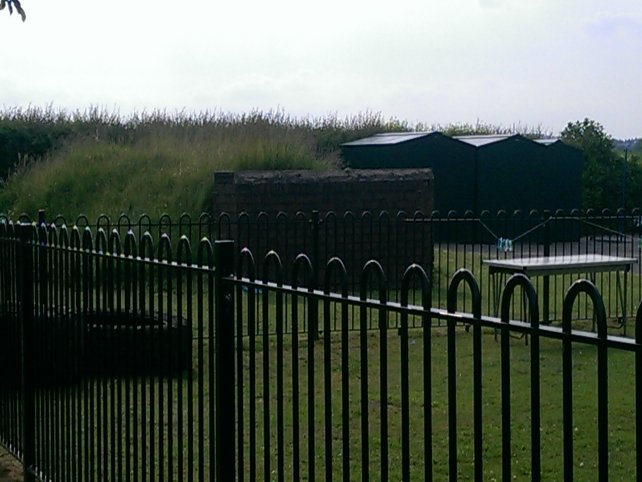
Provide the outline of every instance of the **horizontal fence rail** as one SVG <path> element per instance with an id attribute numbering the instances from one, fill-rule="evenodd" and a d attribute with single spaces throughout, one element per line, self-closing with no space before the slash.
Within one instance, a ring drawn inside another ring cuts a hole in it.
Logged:
<path id="1" fill-rule="evenodd" d="M 609 276 L 577 281 L 566 275 L 550 282 L 560 293 L 558 322 L 543 324 L 539 282 L 515 274 L 501 288 L 496 314 L 490 309 L 488 281 L 474 250 L 482 244 L 449 241 L 437 226 L 467 230 L 470 222 L 507 234 L 484 220 L 421 218 L 403 218 L 403 229 L 428 228 L 429 265 L 411 261 L 402 269 L 365 256 L 347 262 L 331 250 L 315 261 L 312 255 L 252 247 L 242 241 L 228 242 L 150 232 L 104 226 L 0 222 L 0 336 L 3 375 L 0 385 L 0 442 L 25 464 L 27 480 L 384 480 L 528 478 L 631 479 L 640 471 L 642 441 L 640 417 L 642 350 L 638 339 L 622 337 L 609 312 Z M 629 288 L 629 334 L 638 335 L 642 317 L 634 270 Z M 560 220 L 540 219 L 523 239 Z M 494 247 L 495 258 L 515 256 L 516 235 L 511 250 Z M 579 233 L 582 244 L 599 236 Z M 545 249 L 538 242 L 523 256 Z M 450 268 L 452 256 L 466 269 Z"/>
<path id="2" fill-rule="evenodd" d="M 69 224 L 61 215 L 53 219 L 50 224 L 96 229 L 101 228 L 107 233 L 117 230 L 122 237 L 131 230 L 139 240 L 146 231 L 158 238 L 165 234 L 175 241 L 184 236 L 195 246 L 204 237 L 211 239 L 234 239 L 239 247 L 247 247 L 260 259 L 271 250 L 277 251 L 284 263 L 291 264 L 299 253 L 304 252 L 310 257 L 318 285 L 323 275 L 323 268 L 331 257 L 341 257 L 350 275 L 349 290 L 355 294 L 359 290 L 357 274 L 367 260 L 377 259 L 386 271 L 391 288 L 398 288 L 404 270 L 411 262 L 425 266 L 431 279 L 434 306 L 445 307 L 446 291 L 450 277 L 460 268 L 467 268 L 474 273 L 484 294 L 482 310 L 485 315 L 496 315 L 498 307 L 493 300 L 493 288 L 484 260 L 540 256 L 567 256 L 573 254 L 596 254 L 635 258 L 639 261 L 629 276 L 625 294 L 619 286 L 616 272 L 584 274 L 595 282 L 603 296 L 609 320 L 613 322 L 634 312 L 636 301 L 642 298 L 642 282 L 640 275 L 642 213 L 639 209 L 614 211 L 589 209 L 568 211 L 491 212 L 485 211 L 476 216 L 471 212 L 426 213 L 387 212 L 350 212 L 234 213 L 202 214 L 196 217 L 185 214 L 174 220 L 165 214 L 156 220 L 145 214 L 134 220 L 125 215 L 113 220 L 104 215 L 93 221 L 82 215 Z M 547 284 L 551 294 L 549 306 L 540 308 L 546 319 L 561 323 L 563 291 L 573 280 L 573 275 L 559 275 L 535 279 L 537 291 L 541 293 Z M 587 317 L 587 305 L 577 305 L 578 316 Z M 398 289 L 390 293 L 393 299 L 398 299 Z M 262 266 L 257 266 L 257 276 L 261 277 Z M 284 280 L 291 281 L 287 272 Z"/>
<path id="3" fill-rule="evenodd" d="M 540 325 L 537 294 L 531 281 L 521 274 L 509 279 L 501 296 L 501 317 L 481 316 L 481 292 L 474 276 L 467 269 L 456 272 L 448 288 L 448 309 L 430 307 L 430 284 L 424 269 L 414 264 L 405 272 L 399 302 L 389 301 L 384 272 L 376 262 L 365 266 L 362 277 L 367 283 L 360 296 L 347 294 L 345 266 L 336 258 L 328 263 L 334 267 L 322 289 L 285 285 L 280 281 L 286 270 L 274 253 L 267 254 L 276 267 L 270 279 L 257 280 L 252 276 L 257 264 L 248 249 L 241 252 L 242 271 L 222 281 L 236 286 L 237 372 L 237 423 L 242 426 L 237 451 L 237 478 L 262 481 L 269 473 L 277 480 L 405 480 L 474 478 L 479 481 L 491 475 L 508 481 L 515 475 L 547 479 L 577 473 L 578 478 L 632 477 L 642 446 L 631 444 L 623 451 L 620 470 L 609 451 L 609 439 L 632 438 L 637 435 L 630 428 L 615 436 L 608 422 L 610 411 L 621 422 L 640 410 L 640 399 L 629 379 L 640 380 L 634 361 L 642 347 L 633 339 L 607 335 L 606 313 L 601 296 L 592 281 L 582 280 L 572 284 L 565 297 L 563 326 Z M 583 295 L 594 308 L 598 333 L 573 329 L 574 305 Z M 595 454 L 596 464 L 580 461 L 572 447 L 580 426 L 595 438 L 582 441 L 583 450 Z M 626 395 L 609 404 L 607 383 L 626 384 Z M 587 367 L 591 374 L 575 387 L 573 363 Z M 465 291 L 476 306 L 472 313 L 457 311 Z M 627 374 L 609 372 L 609 354 L 626 366 Z M 528 309 L 513 311 L 513 299 L 524 297 Z M 322 334 L 318 342 L 306 327 L 319 325 Z M 448 327 L 445 336 L 434 329 L 440 321 Z M 309 270 L 309 259 L 300 257 L 297 263 Z M 551 381 L 560 391 L 550 394 Z M 489 369 L 487 351 L 495 361 Z M 400 323 L 388 323 L 397 314 Z M 463 375 L 460 364 L 471 372 Z M 618 404 L 626 398 L 627 409 Z M 291 331 L 284 331 L 288 319 Z M 458 397 L 466 399 L 465 409 Z"/>
<path id="4" fill-rule="evenodd" d="M 433 306 L 446 307 L 446 291 L 451 276 L 461 267 L 468 269 L 477 277 L 482 293 L 482 313 L 494 316 L 498 314 L 497 294 L 484 260 L 547 256 L 565 256 L 583 254 L 597 254 L 633 258 L 639 262 L 626 275 L 626 286 L 622 282 L 622 274 L 617 272 L 579 273 L 595 282 L 603 297 L 611 331 L 623 331 L 627 326 L 621 322 L 635 313 L 635 302 L 642 298 L 642 213 L 639 209 L 611 211 L 588 210 L 569 211 L 483 212 L 477 217 L 471 212 L 426 213 L 387 212 L 356 212 L 234 213 L 202 214 L 196 218 L 185 214 L 174 220 L 165 214 L 156 220 L 145 214 L 134 220 L 125 215 L 113 220 L 104 215 L 93 221 L 81 215 L 72 223 L 79 228 L 103 229 L 107 233 L 116 230 L 122 238 L 131 230 L 138 238 L 147 231 L 158 239 L 164 234 L 175 240 L 186 237 L 194 247 L 202 239 L 234 239 L 239 247 L 248 247 L 260 260 L 271 250 L 278 252 L 283 262 L 290 265 L 299 253 L 306 252 L 313 266 L 316 286 L 322 281 L 325 264 L 333 257 L 342 258 L 348 272 L 348 288 L 351 293 L 359 293 L 359 271 L 368 260 L 375 259 L 384 267 L 391 290 L 390 298 L 398 301 L 399 287 L 404 270 L 411 262 L 425 266 L 431 282 Z M 563 292 L 578 275 L 561 275 L 533 278 L 538 293 L 551 292 L 545 307 L 540 295 L 540 311 L 545 320 L 561 324 Z M 577 318 L 589 320 L 587 303 L 577 303 Z M 72 225 L 59 215 L 50 222 L 58 227 Z M 256 275 L 261 277 L 263 266 L 258 264 Z M 284 281 L 291 282 L 290 273 L 284 273 Z M 471 310 L 467 299 L 464 309 Z"/>
<path id="5" fill-rule="evenodd" d="M 130 231 L 123 239 L 114 231 L 27 225 L 0 225 L 1 298 L 3 370 L 0 417 L 2 444 L 25 462 L 27 480 L 230 480 L 214 477 L 216 441 L 216 382 L 214 294 L 215 280 L 215 247 L 205 238 L 193 251 L 187 238 L 182 238 L 175 248 L 166 234 L 156 244 L 148 232 L 138 238 Z"/>

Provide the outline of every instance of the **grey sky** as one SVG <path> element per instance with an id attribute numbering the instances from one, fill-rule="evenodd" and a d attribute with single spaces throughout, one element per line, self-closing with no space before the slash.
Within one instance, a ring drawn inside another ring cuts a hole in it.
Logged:
<path id="1" fill-rule="evenodd" d="M 517 124 L 535 126 L 557 133 L 569 122 L 589 117 L 602 123 L 608 133 L 618 138 L 642 137 L 642 3 L 638 0 L 400 0 L 396 2 L 340 0 L 312 3 L 299 0 L 231 1 L 194 0 L 190 2 L 138 0 L 129 2 L 22 0 L 28 16 L 26 24 L 2 11 L 0 21 L 3 43 L 0 66 L 0 104 L 9 107 L 33 105 L 82 110 L 92 105 L 127 114 L 134 110 L 218 110 L 236 112 L 279 109 L 294 116 L 352 115 L 371 110 L 414 123 L 441 124 L 479 121 L 506 126 Z"/>

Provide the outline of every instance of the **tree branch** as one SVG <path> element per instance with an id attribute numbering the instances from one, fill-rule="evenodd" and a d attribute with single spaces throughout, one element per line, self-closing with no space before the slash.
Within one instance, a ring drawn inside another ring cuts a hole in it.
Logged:
<path id="1" fill-rule="evenodd" d="M 8 7 L 9 13 L 13 15 L 13 9 L 15 9 L 21 17 L 23 22 L 26 20 L 26 14 L 21 5 L 20 0 L 0 0 L 0 10 L 2 10 L 6 7 Z"/>

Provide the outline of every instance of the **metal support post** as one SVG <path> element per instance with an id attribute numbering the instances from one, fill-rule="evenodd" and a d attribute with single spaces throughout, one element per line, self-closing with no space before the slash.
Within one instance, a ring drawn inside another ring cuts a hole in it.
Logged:
<path id="1" fill-rule="evenodd" d="M 319 236 L 320 216 L 318 210 L 313 210 L 311 214 L 312 255 L 312 261 L 313 272 L 311 281 L 314 289 L 318 289 L 319 275 L 319 260 L 320 256 L 319 251 Z M 310 306 L 310 312 L 311 314 L 309 322 L 309 336 L 311 340 L 319 340 L 317 299 L 313 297 L 309 300 Z"/>
<path id="2" fill-rule="evenodd" d="M 235 480 L 235 405 L 234 312 L 234 284 L 228 279 L 234 275 L 234 241 L 227 240 L 215 241 L 214 252 L 216 265 L 215 286 L 215 355 L 216 441 L 216 480 L 222 482 Z"/>
<path id="3" fill-rule="evenodd" d="M 542 320 L 543 324 L 549 324 L 550 322 L 549 316 L 550 282 L 549 276 L 543 276 L 543 301 Z M 544 241 L 544 257 L 550 257 L 551 232 L 550 231 L 551 215 L 550 211 L 544 211 L 543 241 Z"/>
<path id="4" fill-rule="evenodd" d="M 32 224 L 20 224 L 17 226 L 19 235 L 18 250 L 18 264 L 20 312 L 21 342 L 21 354 L 22 376 L 21 384 L 22 398 L 22 452 L 25 482 L 35 482 L 35 394 L 34 377 L 35 373 L 33 344 L 34 343 L 34 261 L 32 244 L 33 228 Z"/>

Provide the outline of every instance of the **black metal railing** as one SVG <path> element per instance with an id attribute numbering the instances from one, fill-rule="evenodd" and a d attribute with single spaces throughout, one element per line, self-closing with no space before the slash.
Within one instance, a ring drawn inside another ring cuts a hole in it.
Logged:
<path id="1" fill-rule="evenodd" d="M 116 220 L 101 215 L 95 222 L 82 215 L 72 223 L 81 230 L 88 226 L 93 230 L 101 228 L 107 233 L 117 230 L 122 239 L 129 230 L 139 237 L 146 232 L 159 239 L 165 234 L 175 241 L 185 236 L 194 247 L 202 239 L 234 239 L 239 247 L 248 247 L 259 260 L 271 250 L 278 252 L 283 262 L 290 265 L 299 253 L 304 252 L 309 255 L 317 285 L 322 278 L 324 266 L 331 257 L 341 257 L 348 271 L 348 288 L 351 293 L 359 293 L 359 271 L 368 260 L 375 259 L 384 267 L 391 289 L 390 298 L 398 301 L 399 288 L 404 269 L 413 262 L 426 267 L 431 283 L 434 306 L 445 308 L 447 287 L 451 276 L 460 268 L 467 268 L 475 275 L 483 292 L 482 313 L 489 315 L 497 313 L 498 306 L 493 301 L 493 287 L 484 260 L 597 253 L 634 258 L 639 261 L 627 278 L 626 293 L 617 290 L 616 271 L 589 275 L 601 291 L 610 321 L 621 319 L 635 310 L 635 302 L 642 297 L 642 279 L 640 275 L 642 256 L 642 213 L 635 209 L 631 211 L 595 210 L 508 212 L 490 213 L 486 211 L 475 217 L 472 212 L 461 213 L 383 212 L 319 212 L 236 214 L 221 213 L 215 216 L 205 213 L 195 217 L 185 214 L 174 220 L 165 214 L 156 220 L 145 214 L 135 221 L 124 214 Z M 574 280 L 572 275 L 561 275 L 534 279 L 538 292 L 550 291 L 550 303 L 539 307 L 546 319 L 561 323 L 563 291 Z M 576 308 L 578 316 L 588 318 L 587 303 L 580 303 Z M 51 223 L 57 226 L 72 226 L 59 215 Z M 263 267 L 260 263 L 255 274 L 260 277 Z M 284 273 L 284 281 L 290 282 L 290 273 Z M 472 307 L 464 300 L 466 310 Z"/>
<path id="2" fill-rule="evenodd" d="M 529 477 L 632 478 L 641 465 L 642 349 L 639 340 L 610 335 L 605 290 L 610 280 L 556 280 L 563 295 L 560 324 L 542 325 L 538 285 L 517 274 L 502 288 L 498 317 L 483 314 L 487 297 L 474 256 L 468 270 L 452 270 L 449 255 L 446 287 L 435 289 L 436 271 L 413 262 L 396 278 L 377 260 L 365 261 L 353 274 L 337 255 L 316 263 L 300 252 L 291 261 L 276 251 L 257 252 L 239 242 L 178 239 L 116 228 L 0 223 L 0 371 L 0 442 L 25 464 L 27 480 L 383 480 Z M 444 249 L 465 266 L 479 243 L 439 242 L 433 250 Z M 404 225 L 436 226 L 416 216 Z M 595 319 L 596 333 L 588 332 L 585 318 Z M 637 313 L 636 325 L 642 324 L 642 310 L 635 305 L 630 315 Z M 466 230 L 470 219 L 456 221 Z"/>
<path id="3" fill-rule="evenodd" d="M 640 356 L 639 340 L 608 336 L 605 306 L 595 284 L 585 279 L 573 283 L 565 295 L 562 327 L 539 324 L 538 294 L 530 280 L 521 273 L 510 278 L 503 290 L 499 319 L 481 315 L 482 294 L 474 275 L 468 270 L 458 270 L 449 283 L 447 309 L 431 307 L 428 274 L 418 265 L 411 265 L 403 275 L 399 302 L 390 301 L 383 267 L 373 261 L 361 271 L 362 291 L 358 296 L 348 294 L 346 268 L 338 258 L 330 260 L 322 287 L 292 287 L 281 282 L 287 269 L 272 252 L 275 270 L 270 277 L 258 281 L 251 275 L 257 266 L 249 249 L 241 252 L 243 270 L 220 281 L 236 288 L 234 296 L 226 300 L 235 315 L 225 322 L 236 325 L 237 423 L 239 427 L 236 474 L 237 480 L 401 480 L 474 478 L 481 481 L 490 472 L 508 481 L 517 474 L 539 480 L 545 473 L 586 478 L 634 476 L 634 461 L 642 457 L 642 445 L 629 446 L 618 463 L 609 449 L 613 427 L 607 423 L 611 412 L 618 421 L 639 413 L 642 400 L 629 378 L 633 373 L 637 384 L 642 380 L 632 357 L 627 358 L 631 371 L 621 378 L 609 370 L 610 354 L 630 352 Z M 576 369 L 571 361 L 594 349 L 597 369 L 588 379 L 598 387 L 589 403 L 578 409 L 577 391 L 585 398 L 587 378 L 572 382 Z M 586 296 L 596 318 L 597 334 L 574 329 L 574 306 L 581 296 Z M 578 462 L 573 446 L 578 429 L 587 430 L 596 419 L 595 439 L 582 444 L 582 452 L 596 453 L 595 464 Z M 458 311 L 464 282 L 474 308 L 472 313 Z M 514 317 L 513 300 L 523 296 L 526 304 L 523 321 Z M 627 396 L 608 395 L 607 385 L 623 382 Z M 527 407 L 516 404 L 515 385 L 526 388 Z M 306 327 L 317 317 L 322 334 L 318 342 Z M 561 378 L 559 392 L 553 395 L 543 381 Z M 311 270 L 309 258 L 301 257 L 296 264 L 304 272 Z M 496 371 L 499 358 L 499 379 L 489 385 L 487 370 Z M 457 399 L 470 390 L 469 413 Z M 447 326 L 446 334 L 435 329 L 439 320 Z M 556 410 L 560 422 L 551 422 L 552 407 Z M 390 325 L 391 314 L 397 314 L 400 322 Z M 558 356 L 563 367 L 549 365 Z M 473 372 L 463 377 L 462 364 Z M 634 437 L 631 425 L 625 437 Z M 628 409 L 620 404 L 628 397 Z M 584 419 L 587 409 L 591 411 L 590 419 Z M 492 361 L 483 354 L 492 351 Z M 492 415 L 486 407 L 495 404 Z"/>
<path id="4" fill-rule="evenodd" d="M 26 224 L 0 224 L 0 238 L 2 351 L 3 357 L 0 412 L 2 443 L 25 463 L 25 480 L 214 480 L 217 431 L 225 428 L 225 422 L 217 423 L 214 405 L 222 392 L 215 357 L 215 321 L 214 308 L 225 305 L 214 302 L 214 249 L 208 240 L 201 241 L 194 253 L 187 238 L 180 239 L 175 250 L 168 236 L 163 235 L 156 246 L 149 232 L 138 238 L 130 230 L 121 241 L 119 232 Z"/>

